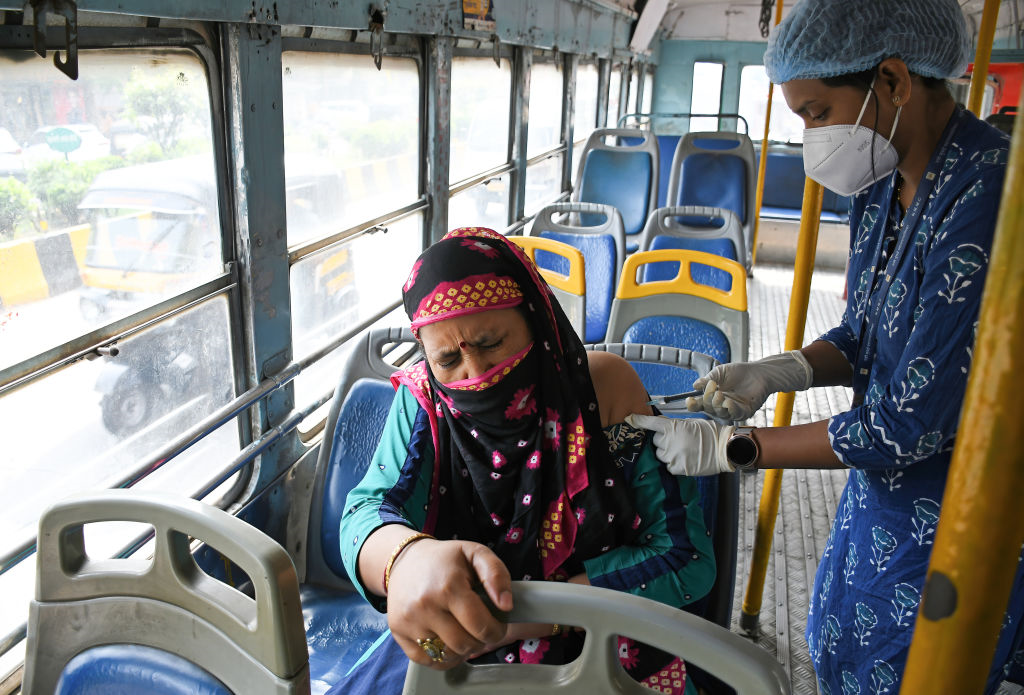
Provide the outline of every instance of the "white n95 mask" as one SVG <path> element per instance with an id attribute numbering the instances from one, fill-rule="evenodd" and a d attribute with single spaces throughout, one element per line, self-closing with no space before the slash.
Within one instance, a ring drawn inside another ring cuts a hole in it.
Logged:
<path id="1" fill-rule="evenodd" d="M 899 160 L 898 153 L 891 143 L 903 106 L 898 107 L 888 141 L 883 141 L 874 130 L 860 123 L 872 93 L 873 80 L 854 126 L 840 125 L 804 129 L 803 157 L 805 172 L 808 177 L 841 195 L 851 195 L 894 172 Z"/>

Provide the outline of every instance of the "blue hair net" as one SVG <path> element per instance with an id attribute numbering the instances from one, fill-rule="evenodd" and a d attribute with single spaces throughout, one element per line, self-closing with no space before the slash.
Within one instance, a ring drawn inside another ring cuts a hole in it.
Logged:
<path id="1" fill-rule="evenodd" d="M 767 74 L 773 83 L 780 84 L 791 80 L 831 77 L 871 69 L 887 58 L 900 57 L 911 72 L 922 76 L 940 78 L 959 76 L 966 68 L 971 52 L 971 42 L 958 0 L 801 0 L 770 35 L 764 61 Z"/>

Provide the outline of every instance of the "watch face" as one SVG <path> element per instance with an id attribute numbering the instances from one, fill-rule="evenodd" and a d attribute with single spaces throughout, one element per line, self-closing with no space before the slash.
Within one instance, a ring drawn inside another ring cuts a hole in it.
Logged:
<path id="1" fill-rule="evenodd" d="M 752 466 L 756 459 L 758 452 L 757 446 L 753 439 L 748 435 L 738 435 L 730 439 L 727 444 L 726 451 L 726 455 L 730 463 L 737 467 L 744 468 Z"/>

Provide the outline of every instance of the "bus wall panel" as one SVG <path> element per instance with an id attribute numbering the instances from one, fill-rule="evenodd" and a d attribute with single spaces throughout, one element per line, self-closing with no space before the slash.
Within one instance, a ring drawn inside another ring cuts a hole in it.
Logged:
<path id="1" fill-rule="evenodd" d="M 79 10 L 103 13 L 126 14 L 147 17 L 222 22 L 304 26 L 364 30 L 369 28 L 371 5 L 385 12 L 385 32 L 450 36 L 489 40 L 495 33 L 501 42 L 519 45 L 528 45 L 607 57 L 616 50 L 628 52 L 629 39 L 637 14 L 625 9 L 612 7 L 593 0 L 520 0 L 498 3 L 494 6 L 495 32 L 464 29 L 461 3 L 448 0 L 378 0 L 366 3 L 337 0 L 302 0 L 295 2 L 259 0 L 226 0 L 220 4 L 202 0 L 82 0 Z M 0 0 L 0 10 L 24 11 L 22 0 Z"/>
<path id="2" fill-rule="evenodd" d="M 693 68 L 695 62 L 716 62 L 724 65 L 723 84 L 720 106 L 720 113 L 737 113 L 739 105 L 739 92 L 740 72 L 745 65 L 762 65 L 766 42 L 714 41 L 671 40 L 661 42 L 659 62 L 655 74 L 655 91 L 652 104 L 652 111 L 662 113 L 683 113 L 691 111 Z M 664 134 L 673 133 L 683 134 L 689 130 L 686 118 L 675 122 L 667 122 L 658 131 Z M 761 133 L 755 132 L 764 125 L 749 124 L 755 131 L 752 139 L 759 140 Z"/>

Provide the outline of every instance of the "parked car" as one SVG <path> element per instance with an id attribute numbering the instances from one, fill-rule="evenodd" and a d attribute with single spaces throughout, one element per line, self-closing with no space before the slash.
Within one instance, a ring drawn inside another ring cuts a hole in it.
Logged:
<path id="1" fill-rule="evenodd" d="M 25 174 L 23 149 L 7 129 L 0 128 L 0 177 L 15 176 L 13 177 L 23 178 Z"/>
<path id="2" fill-rule="evenodd" d="M 96 126 L 89 124 L 46 125 L 37 129 L 30 138 L 24 149 L 25 162 L 28 166 L 49 159 L 66 159 L 70 161 L 87 161 L 107 156 L 111 153 L 110 140 L 102 134 Z"/>

